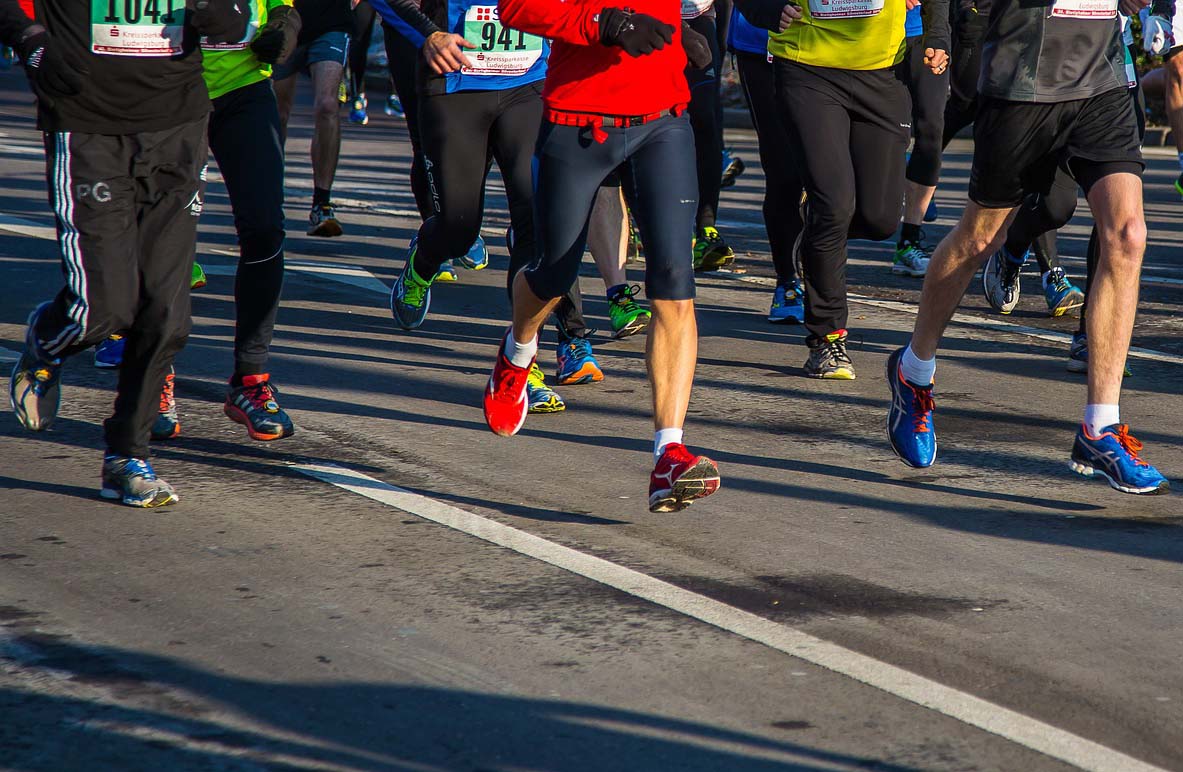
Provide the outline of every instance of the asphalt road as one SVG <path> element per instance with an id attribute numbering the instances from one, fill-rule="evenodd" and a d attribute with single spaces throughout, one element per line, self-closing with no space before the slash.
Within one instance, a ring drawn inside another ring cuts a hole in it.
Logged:
<path id="1" fill-rule="evenodd" d="M 156 469 L 179 488 L 181 504 L 157 512 L 120 508 L 97 498 L 101 424 L 110 407 L 113 378 L 81 355 L 67 365 L 62 416 L 53 431 L 34 437 L 0 415 L 0 768 L 16 770 L 985 770 L 1138 769 L 1137 762 L 1183 770 L 1182 513 L 1178 497 L 1131 498 L 1069 474 L 1066 463 L 1085 384 L 1063 368 L 1073 319 L 1047 320 L 1033 273 L 1018 311 L 1002 321 L 972 289 L 942 351 L 937 399 L 942 459 L 932 470 L 906 470 L 884 440 L 884 359 L 910 331 L 919 282 L 890 276 L 887 244 L 852 246 L 854 383 L 818 383 L 802 376 L 803 331 L 766 323 L 770 269 L 759 222 L 760 179 L 752 135 L 735 131 L 727 139 L 750 169 L 723 197 L 722 230 L 742 251 L 735 272 L 700 281 L 701 355 L 687 438 L 721 463 L 723 491 L 674 517 L 645 511 L 651 433 L 642 340 L 596 340 L 605 382 L 564 389 L 568 412 L 530 418 L 520 436 L 504 441 L 486 431 L 478 403 L 506 316 L 503 196 L 494 176 L 485 221 L 494 264 L 436 291 L 428 323 L 412 334 L 395 328 L 385 297 L 417 222 L 407 182 L 406 129 L 380 113 L 367 127 L 348 127 L 337 187 L 346 236 L 325 242 L 301 235 L 310 189 L 308 112 L 298 114 L 289 145 L 289 270 L 271 369 L 299 431 L 278 444 L 253 443 L 220 413 L 232 337 L 233 229 L 224 190 L 213 173 L 198 248 L 211 284 L 194 295 L 194 332 L 176 367 L 183 436 L 157 448 Z M 1147 173 L 1151 245 L 1122 412 L 1164 473 L 1183 476 L 1179 245 L 1183 206 L 1172 189 L 1176 160 L 1157 153 Z M 0 77 L 0 358 L 19 348 L 26 313 L 61 282 L 45 197 L 40 143 L 19 74 Z M 953 225 L 968 175 L 968 145 L 957 143 L 948 154 L 934 239 Z M 1060 245 L 1079 277 L 1089 225 L 1084 204 Z M 605 327 L 602 286 L 589 266 L 582 283 L 590 315 Z"/>

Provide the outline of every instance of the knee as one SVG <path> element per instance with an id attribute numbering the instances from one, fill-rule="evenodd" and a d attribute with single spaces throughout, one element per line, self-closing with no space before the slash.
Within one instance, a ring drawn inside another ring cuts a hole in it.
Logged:
<path id="1" fill-rule="evenodd" d="M 248 231 L 244 230 L 240 235 L 239 241 L 240 249 L 240 256 L 243 262 L 250 263 L 260 263 L 277 257 L 281 255 L 285 238 L 284 229 L 277 227 Z"/>
<path id="2" fill-rule="evenodd" d="M 852 200 L 844 202 L 835 202 L 825 207 L 806 205 L 806 223 L 812 234 L 821 236 L 833 234 L 845 237 L 855 216 L 855 202 Z"/>
<path id="3" fill-rule="evenodd" d="M 1137 218 L 1130 218 L 1124 221 L 1111 226 L 1101 228 L 1100 236 L 1106 255 L 1104 259 L 1114 266 L 1138 267 L 1141 263 L 1147 240 L 1147 229 L 1144 220 Z"/>
<path id="4" fill-rule="evenodd" d="M 336 118 L 339 112 L 340 103 L 335 94 L 324 96 L 318 98 L 314 105 L 315 118 L 318 120 Z"/>

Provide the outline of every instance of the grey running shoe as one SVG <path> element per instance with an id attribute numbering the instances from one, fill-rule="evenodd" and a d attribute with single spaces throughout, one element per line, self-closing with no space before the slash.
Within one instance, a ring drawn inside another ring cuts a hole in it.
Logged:
<path id="1" fill-rule="evenodd" d="M 10 382 L 10 401 L 17 418 L 24 427 L 32 431 L 43 431 L 49 428 L 57 416 L 61 399 L 60 384 L 62 364 L 40 360 L 27 350 L 21 356 L 13 370 Z"/>
<path id="2" fill-rule="evenodd" d="M 1010 261 L 1001 249 L 990 256 L 983 270 L 982 277 L 982 285 L 985 296 L 992 308 L 1003 314 L 1010 314 L 1016 306 L 1020 296 L 1019 275 L 1022 264 Z"/>
<path id="3" fill-rule="evenodd" d="M 330 204 L 311 207 L 309 218 L 309 227 L 306 235 L 322 237 L 340 237 L 343 233 L 343 229 L 335 214 L 335 206 Z"/>
<path id="4" fill-rule="evenodd" d="M 803 367 L 809 377 L 824 379 L 854 380 L 856 377 L 852 362 L 846 350 L 847 330 L 840 330 L 820 338 L 810 338 L 807 342 L 811 354 Z"/>
<path id="5" fill-rule="evenodd" d="M 1073 333 L 1067 365 L 1068 372 L 1087 374 L 1089 367 L 1089 355 L 1087 334 Z M 1127 363 L 1123 369 L 1123 377 L 1131 377 L 1132 373 Z"/>
<path id="6" fill-rule="evenodd" d="M 166 482 L 156 477 L 153 468 L 147 460 L 136 458 L 113 455 L 105 455 L 103 463 L 101 496 L 106 499 L 119 501 L 128 506 L 147 508 L 162 506 L 178 502 L 179 498 L 173 488 Z"/>

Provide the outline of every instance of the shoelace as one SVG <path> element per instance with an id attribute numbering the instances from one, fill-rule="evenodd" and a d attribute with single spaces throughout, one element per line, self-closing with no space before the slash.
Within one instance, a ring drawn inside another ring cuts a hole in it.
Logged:
<path id="1" fill-rule="evenodd" d="M 914 432 L 919 433 L 927 433 L 931 431 L 930 422 L 931 414 L 935 409 L 935 402 L 933 398 L 931 388 L 919 389 L 912 387 L 914 396 L 914 410 L 913 414 L 914 424 Z"/>
<path id="2" fill-rule="evenodd" d="M 494 387 L 493 398 L 498 401 L 511 402 L 517 402 L 520 392 L 524 389 L 523 382 L 527 381 L 532 370 L 517 368 L 504 363 L 494 370 Z"/>
<path id="3" fill-rule="evenodd" d="M 409 269 L 409 272 L 402 283 L 403 290 L 401 302 L 405 305 L 410 306 L 417 309 L 422 306 L 427 290 L 431 285 L 422 283 L 414 273 L 413 269 Z M 446 266 L 446 264 L 440 267 L 442 271 Z"/>
<path id="4" fill-rule="evenodd" d="M 1066 292 L 1071 288 L 1063 268 L 1056 268 L 1051 273 L 1049 284 L 1059 292 Z"/>
<path id="5" fill-rule="evenodd" d="M 622 309 L 630 312 L 637 307 L 633 299 L 640 291 L 640 286 L 636 284 L 623 286 L 612 298 L 612 303 Z"/>
<path id="6" fill-rule="evenodd" d="M 585 359 L 591 357 L 591 344 L 584 338 L 574 338 L 567 343 L 568 352 L 570 357 L 578 359 Z"/>
<path id="7" fill-rule="evenodd" d="M 174 403 L 174 379 L 170 376 L 165 379 L 159 403 L 159 412 L 162 413 L 168 412 L 172 407 Z"/>
<path id="8" fill-rule="evenodd" d="M 1124 424 L 1120 424 L 1117 428 L 1116 438 L 1123 449 L 1127 452 L 1134 463 L 1139 466 L 1149 466 L 1148 462 L 1141 459 L 1138 454 L 1144 447 L 1142 442 L 1130 434 L 1128 425 Z"/>
<path id="9" fill-rule="evenodd" d="M 255 409 L 259 409 L 270 412 L 268 404 L 274 400 L 275 391 L 269 382 L 265 381 L 251 386 L 246 386 L 243 388 L 242 395 L 251 407 Z"/>

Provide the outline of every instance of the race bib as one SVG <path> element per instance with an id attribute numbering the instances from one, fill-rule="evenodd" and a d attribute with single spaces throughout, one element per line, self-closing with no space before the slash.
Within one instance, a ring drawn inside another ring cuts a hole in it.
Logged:
<path id="1" fill-rule="evenodd" d="M 810 16 L 816 19 L 847 19 L 872 17 L 878 15 L 884 8 L 885 0 L 809 0 Z"/>
<path id="2" fill-rule="evenodd" d="M 1057 18 L 1065 18 L 1103 20 L 1111 20 L 1117 17 L 1118 5 L 1118 0 L 1056 0 L 1052 7 L 1051 16 Z"/>
<path id="3" fill-rule="evenodd" d="M 542 55 L 543 38 L 506 27 L 500 23 L 497 6 L 471 6 L 465 14 L 463 37 L 476 45 L 476 49 L 464 52 L 473 66 L 462 68 L 461 73 L 468 75 L 499 76 L 520 76 L 528 72 Z"/>
<path id="4" fill-rule="evenodd" d="M 681 5 L 681 15 L 683 19 L 691 19 L 699 17 L 711 9 L 714 4 L 715 0 L 682 0 Z"/>
<path id="5" fill-rule="evenodd" d="M 184 0 L 91 0 L 91 51 L 96 54 L 144 57 L 169 57 L 181 54 L 185 14 Z"/>

